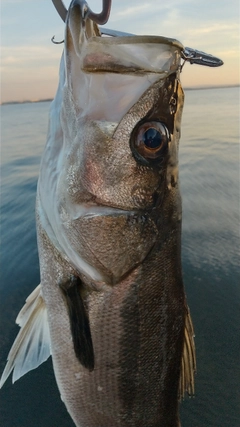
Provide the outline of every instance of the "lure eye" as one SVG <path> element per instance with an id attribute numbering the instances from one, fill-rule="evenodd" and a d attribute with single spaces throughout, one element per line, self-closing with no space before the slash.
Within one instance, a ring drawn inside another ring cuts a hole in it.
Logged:
<path id="1" fill-rule="evenodd" d="M 138 128 L 134 130 L 132 139 L 131 143 L 131 147 L 138 160 L 145 159 L 148 160 L 160 160 L 164 155 L 168 147 L 168 143 L 170 139 L 168 130 L 164 123 L 153 121 L 151 122 L 145 122 L 141 124 Z"/>

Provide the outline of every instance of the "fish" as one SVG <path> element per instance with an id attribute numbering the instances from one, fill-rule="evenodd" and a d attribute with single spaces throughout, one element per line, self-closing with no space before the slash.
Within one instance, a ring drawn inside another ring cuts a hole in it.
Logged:
<path id="1" fill-rule="evenodd" d="M 70 4 L 66 20 L 64 51 L 61 59 L 58 90 L 50 108 L 48 135 L 41 163 L 37 191 L 36 216 L 41 282 L 27 299 L 16 320 L 21 328 L 8 356 L 8 361 L 1 379 L 1 387 L 13 370 L 13 382 L 52 356 L 54 371 L 61 398 L 77 427 L 155 427 L 180 427 L 179 403 L 186 393 L 194 395 L 194 374 L 196 370 L 194 332 L 183 283 L 181 260 L 181 227 L 182 213 L 178 171 L 178 155 L 184 95 L 180 80 L 182 44 L 174 39 L 157 36 L 135 36 L 103 37 L 95 22 L 86 15 L 85 3 L 74 0 Z"/>

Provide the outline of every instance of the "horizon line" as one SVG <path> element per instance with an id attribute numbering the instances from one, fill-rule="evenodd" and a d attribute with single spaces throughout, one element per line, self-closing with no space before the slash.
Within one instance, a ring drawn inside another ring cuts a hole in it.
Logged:
<path id="1" fill-rule="evenodd" d="M 240 87 L 240 84 L 236 84 L 238 83 L 230 85 L 226 85 L 206 86 L 198 86 L 188 87 L 184 88 L 185 92 L 187 90 L 197 90 L 216 89 L 231 88 L 236 87 Z M 25 100 L 17 101 L 19 100 L 4 101 L 0 103 L 1 106 L 13 104 L 20 104 L 31 103 L 48 102 L 52 102 L 54 98 L 43 98 L 45 99 L 31 100 Z"/>

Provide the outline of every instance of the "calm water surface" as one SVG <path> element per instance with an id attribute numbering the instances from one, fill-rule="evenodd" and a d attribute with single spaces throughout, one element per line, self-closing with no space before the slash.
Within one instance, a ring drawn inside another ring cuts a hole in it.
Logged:
<path id="1" fill-rule="evenodd" d="M 186 399 L 181 406 L 182 427 L 240 427 L 240 369 L 239 365 L 240 347 L 239 331 L 240 327 L 239 222 L 239 123 L 239 88 L 216 89 L 186 91 L 186 95 L 180 147 L 180 171 L 183 211 L 182 256 L 185 286 L 195 328 L 198 368 L 196 378 L 196 395 L 194 399 Z M 49 103 L 6 105 L 1 107 L 2 140 L 1 161 L 1 252 L 0 311 L 1 319 L 0 342 L 0 372 L 4 368 L 6 356 L 18 331 L 15 319 L 26 298 L 39 282 L 39 269 L 36 240 L 34 209 L 36 188 L 40 158 L 45 143 L 48 120 Z M 54 378 L 51 358 L 37 369 L 27 374 L 13 385 L 9 379 L 0 393 L 0 427 L 74 427 L 61 400 Z"/>

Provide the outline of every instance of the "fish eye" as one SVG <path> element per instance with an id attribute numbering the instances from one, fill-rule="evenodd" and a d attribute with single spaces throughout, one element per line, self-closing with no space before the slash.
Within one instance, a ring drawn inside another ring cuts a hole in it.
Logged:
<path id="1" fill-rule="evenodd" d="M 156 160 L 160 161 L 165 154 L 168 147 L 168 143 L 170 139 L 168 130 L 165 124 L 161 122 L 155 121 L 141 123 L 141 125 L 134 129 L 132 136 L 131 143 L 131 148 L 137 159 L 146 163 L 144 160 Z"/>

